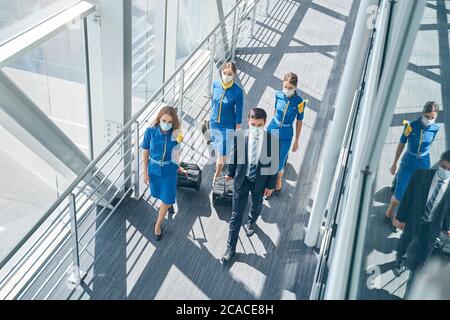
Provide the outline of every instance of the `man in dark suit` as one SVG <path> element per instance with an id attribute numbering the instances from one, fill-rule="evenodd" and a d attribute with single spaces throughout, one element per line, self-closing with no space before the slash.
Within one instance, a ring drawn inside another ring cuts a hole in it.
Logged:
<path id="1" fill-rule="evenodd" d="M 408 264 L 411 271 L 411 280 L 416 271 L 421 271 L 423 267 L 432 254 L 437 238 L 444 227 L 448 233 L 450 214 L 450 149 L 442 154 L 438 169 L 418 170 L 413 174 L 401 203 L 396 217 L 393 222 L 395 227 L 404 231 L 400 239 L 397 252 L 396 265 L 393 272 L 398 276 L 404 269 L 404 256 L 407 255 Z"/>
<path id="2" fill-rule="evenodd" d="M 247 205 L 249 193 L 251 193 L 252 202 L 246 226 L 246 233 L 249 237 L 253 235 L 255 231 L 257 218 L 259 217 L 262 207 L 264 196 L 270 197 L 275 187 L 278 168 L 278 150 L 277 139 L 273 139 L 271 135 L 264 128 L 266 124 L 267 116 L 266 112 L 260 108 L 254 108 L 249 112 L 248 117 L 249 131 L 247 136 L 241 130 L 237 131 L 234 141 L 234 147 L 231 153 L 226 180 L 234 180 L 233 210 L 229 225 L 229 234 L 228 238 L 227 249 L 221 260 L 227 262 L 232 259 L 235 254 L 236 246 L 243 218 L 244 211 Z"/>

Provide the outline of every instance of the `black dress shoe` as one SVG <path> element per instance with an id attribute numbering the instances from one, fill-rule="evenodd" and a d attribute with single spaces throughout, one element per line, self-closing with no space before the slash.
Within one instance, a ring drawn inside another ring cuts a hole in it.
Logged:
<path id="1" fill-rule="evenodd" d="M 162 226 L 161 229 L 161 233 L 159 234 L 154 233 L 154 237 L 156 241 L 160 241 L 162 237 Z M 154 225 L 154 229 L 155 229 L 156 223 L 155 221 Z"/>
<path id="2" fill-rule="evenodd" d="M 172 215 L 175 214 L 175 211 L 173 206 L 170 206 L 168 209 L 168 213 Z"/>
<path id="3" fill-rule="evenodd" d="M 246 224 L 246 233 L 248 237 L 250 237 L 255 233 L 256 227 L 256 223 L 250 223 L 250 222 Z"/>
<path id="4" fill-rule="evenodd" d="M 222 256 L 221 261 L 224 263 L 228 262 L 234 257 L 235 253 L 234 251 L 228 248 L 227 249 L 224 255 Z"/>
<path id="5" fill-rule="evenodd" d="M 394 268 L 393 267 L 393 272 L 396 277 L 399 277 L 405 270 L 406 272 L 406 268 L 404 264 L 404 260 L 403 259 L 401 260 L 396 260 Z"/>

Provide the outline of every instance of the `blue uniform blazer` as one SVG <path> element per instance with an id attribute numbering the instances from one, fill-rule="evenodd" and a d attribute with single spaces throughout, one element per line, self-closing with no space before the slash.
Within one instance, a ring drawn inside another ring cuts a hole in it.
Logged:
<path id="1" fill-rule="evenodd" d="M 420 118 L 416 120 L 409 123 L 409 125 L 406 125 L 404 130 L 400 138 L 400 143 L 404 144 L 408 143 L 407 147 L 407 151 L 409 154 L 422 156 L 427 154 L 430 150 L 432 142 L 434 141 L 438 132 L 440 128 L 437 124 L 433 124 L 427 127 L 424 126 Z"/>
<path id="2" fill-rule="evenodd" d="M 235 83 L 228 89 L 223 89 L 221 80 L 216 80 L 213 82 L 212 99 L 212 109 L 210 121 L 211 126 L 219 128 L 235 129 L 236 125 L 242 123 L 243 107 L 243 90 Z"/>
<path id="3" fill-rule="evenodd" d="M 179 144 L 173 136 L 173 130 L 168 131 L 167 133 L 163 134 L 159 126 L 151 126 L 146 129 L 141 147 L 144 149 L 149 150 L 150 156 L 148 164 L 148 172 L 158 176 L 164 176 L 177 173 L 178 167 L 178 163 L 172 159 L 172 150 Z"/>
<path id="4" fill-rule="evenodd" d="M 275 114 L 274 118 L 269 126 L 271 130 L 275 129 L 279 129 L 279 134 L 281 139 L 291 139 L 293 136 L 293 125 L 296 120 L 303 121 L 304 117 L 305 102 L 302 97 L 297 94 L 297 90 L 292 97 L 288 97 L 281 91 L 277 91 L 275 94 Z"/>

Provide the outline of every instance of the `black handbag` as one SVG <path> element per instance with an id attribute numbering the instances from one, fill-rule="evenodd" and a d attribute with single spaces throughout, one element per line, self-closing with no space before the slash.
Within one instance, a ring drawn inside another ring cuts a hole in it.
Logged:
<path id="1" fill-rule="evenodd" d="M 184 187 L 193 188 L 197 190 L 197 191 L 200 189 L 202 180 L 202 171 L 198 165 L 194 164 L 186 163 L 182 162 L 179 166 L 188 172 L 186 173 L 179 171 L 178 174 L 177 182 L 177 186 Z"/>
<path id="2" fill-rule="evenodd" d="M 212 199 L 213 205 L 220 204 L 225 205 L 232 206 L 233 197 L 234 189 L 233 185 L 233 181 L 226 181 L 224 177 L 220 177 L 215 180 L 213 188 Z"/>

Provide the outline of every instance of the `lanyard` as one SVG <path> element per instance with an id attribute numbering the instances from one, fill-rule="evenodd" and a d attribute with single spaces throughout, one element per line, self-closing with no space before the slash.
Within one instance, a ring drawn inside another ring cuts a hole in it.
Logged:
<path id="1" fill-rule="evenodd" d="M 285 118 L 290 102 L 290 99 L 286 105 L 285 109 L 284 109 L 282 121 L 281 120 L 280 126 L 284 126 L 283 125 Z"/>
<path id="2" fill-rule="evenodd" d="M 167 143 L 167 134 L 165 137 L 164 144 L 164 148 L 162 157 L 161 161 L 161 165 L 164 161 L 165 155 L 166 155 Z"/>
<path id="3" fill-rule="evenodd" d="M 227 89 L 224 89 L 224 91 L 220 100 L 219 107 L 218 123 L 220 123 L 221 119 L 222 103 Z"/>

